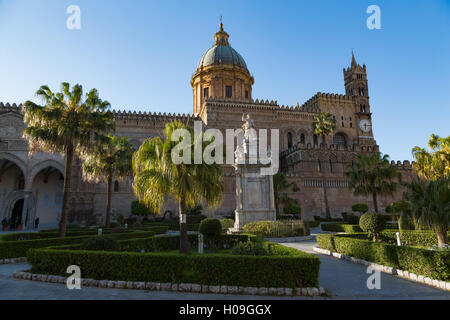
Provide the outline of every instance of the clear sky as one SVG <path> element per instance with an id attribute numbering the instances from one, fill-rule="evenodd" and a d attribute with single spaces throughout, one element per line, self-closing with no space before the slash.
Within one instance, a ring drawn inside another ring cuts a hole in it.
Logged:
<path id="1" fill-rule="evenodd" d="M 224 29 L 230 34 L 230 43 L 244 58 L 250 71 L 256 77 L 252 97 L 273 100 L 285 105 L 302 104 L 317 92 L 344 93 L 343 68 L 350 64 L 352 47 L 358 62 L 367 66 L 375 138 L 382 152 L 390 155 L 393 160 L 411 159 L 411 148 L 416 145 L 425 146 L 430 134 L 450 135 L 450 0 L 404 1 L 301 1 L 229 0 L 225 1 L 71 0 L 0 0 L 0 102 L 20 103 L 32 98 L 41 84 L 48 84 L 53 90 L 60 89 L 60 82 L 81 83 L 85 89 L 97 88 L 102 99 L 109 100 L 115 109 L 185 113 L 192 113 L 192 92 L 190 80 L 201 56 L 213 43 L 213 34 L 218 30 L 219 18 L 223 14 Z M 74 4 L 81 8 L 81 30 L 70 30 L 66 27 L 67 7 Z M 381 8 L 381 30 L 370 30 L 366 27 L 367 7 L 374 4 Z"/>

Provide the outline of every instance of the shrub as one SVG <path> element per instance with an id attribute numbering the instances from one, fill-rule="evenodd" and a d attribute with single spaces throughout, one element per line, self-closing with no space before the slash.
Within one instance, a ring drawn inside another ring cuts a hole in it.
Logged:
<path id="1" fill-rule="evenodd" d="M 355 215 L 349 214 L 348 216 L 347 214 L 347 219 L 344 221 L 347 222 L 349 224 L 354 225 L 358 225 L 359 223 L 359 217 Z"/>
<path id="2" fill-rule="evenodd" d="M 96 237 L 89 238 L 85 240 L 84 240 L 80 246 L 81 251 L 82 250 L 94 250 L 111 251 L 115 251 L 119 250 L 119 245 L 117 241 L 108 237 L 98 236 Z"/>
<path id="3" fill-rule="evenodd" d="M 118 226 L 114 227 L 111 231 L 111 233 L 121 233 L 125 232 L 125 231 L 124 227 L 121 226 Z"/>
<path id="4" fill-rule="evenodd" d="M 219 220 L 217 219 L 212 218 L 208 218 L 201 221 L 199 228 L 199 232 L 205 235 L 209 241 L 210 243 L 210 247 L 213 253 L 215 250 L 215 245 L 214 238 L 222 233 L 222 226 Z"/>
<path id="5" fill-rule="evenodd" d="M 91 251 L 59 249 L 33 249 L 28 252 L 27 261 L 32 265 L 31 272 L 58 275 L 66 275 L 67 265 L 77 264 L 83 271 L 83 277 L 97 279 L 131 281 L 187 283 L 195 283 L 205 285 L 223 285 L 261 287 L 286 287 L 290 288 L 303 287 L 317 287 L 320 263 L 319 257 L 301 251 L 276 244 L 272 244 L 272 250 L 278 255 L 264 256 L 249 256 L 222 254 L 207 254 L 186 256 L 175 253 L 160 252 L 153 253 Z"/>
<path id="6" fill-rule="evenodd" d="M 118 215 L 117 213 L 117 217 L 116 219 L 119 224 L 122 225 L 124 224 L 124 219 L 125 219 L 123 215 L 124 214 L 119 213 Z"/>
<path id="7" fill-rule="evenodd" d="M 141 216 L 146 216 L 151 214 L 151 212 L 148 207 L 144 204 L 138 201 L 139 200 L 133 200 L 131 204 L 131 213 L 132 215 Z"/>
<path id="8" fill-rule="evenodd" d="M 297 204 L 294 204 L 290 205 L 285 205 L 283 208 L 283 213 L 288 214 L 301 214 L 302 210 L 301 211 L 301 206 Z"/>
<path id="9" fill-rule="evenodd" d="M 308 221 L 307 223 L 310 228 L 315 228 L 319 226 L 320 225 L 320 221 L 312 220 L 314 221 Z"/>
<path id="10" fill-rule="evenodd" d="M 305 226 L 302 221 L 294 220 L 283 220 L 279 221 L 266 221 L 252 222 L 247 224 L 243 226 L 244 231 L 248 233 L 253 234 L 259 237 L 270 237 L 268 238 L 301 236 L 305 235 Z"/>
<path id="11" fill-rule="evenodd" d="M 232 219 L 221 219 L 220 222 L 222 227 L 222 231 L 226 232 L 229 228 L 233 228 L 234 226 L 234 220 Z"/>
<path id="12" fill-rule="evenodd" d="M 136 217 L 129 217 L 125 219 L 124 222 L 126 224 L 129 226 L 131 226 L 136 223 L 137 219 Z"/>
<path id="13" fill-rule="evenodd" d="M 450 253 L 423 249 L 412 247 L 389 244 L 354 238 L 355 235 L 331 235 L 321 234 L 317 236 L 317 242 L 320 248 L 329 250 L 361 259 L 380 264 L 389 266 L 434 279 L 446 281 L 450 281 Z"/>
<path id="14" fill-rule="evenodd" d="M 385 225 L 385 220 L 382 215 L 381 215 L 377 213 L 366 213 L 361 216 L 359 223 L 360 226 L 363 231 L 368 233 L 370 235 L 369 236 L 373 237 L 373 241 L 377 241 L 378 234 L 384 229 Z"/>
<path id="15" fill-rule="evenodd" d="M 240 243 L 233 248 L 231 249 L 230 254 L 237 255 L 242 255 L 261 256 L 265 256 L 269 255 L 269 251 L 265 248 L 264 247 L 261 241 L 249 241 L 241 243 Z"/>
<path id="16" fill-rule="evenodd" d="M 355 212 L 366 213 L 368 210 L 368 205 L 364 203 L 358 203 L 352 206 L 352 211 Z"/>
<path id="17" fill-rule="evenodd" d="M 359 225 L 355 225 L 338 223 L 327 223 L 325 224 L 321 224 L 321 228 L 323 231 L 336 232 L 355 233 L 362 232 L 362 230 Z"/>
<path id="18" fill-rule="evenodd" d="M 92 237 L 92 232 L 90 235 L 68 236 L 61 238 L 56 235 L 49 234 L 54 238 L 47 238 L 12 241 L 0 241 L 0 259 L 20 257 L 24 257 L 29 249 L 34 248 L 43 248 L 53 246 L 75 244 L 79 244 L 88 238 Z M 118 240 L 121 239 L 126 239 L 150 237 L 154 235 L 154 232 L 150 231 L 137 231 L 133 232 L 128 232 L 121 234 L 111 234 L 110 236 Z M 29 233 L 29 235 L 39 235 L 44 237 L 48 237 L 48 233 Z M 4 237 L 10 234 L 3 236 Z"/>

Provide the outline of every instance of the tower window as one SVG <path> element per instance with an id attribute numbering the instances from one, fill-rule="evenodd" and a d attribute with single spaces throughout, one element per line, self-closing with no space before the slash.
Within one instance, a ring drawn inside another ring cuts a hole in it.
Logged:
<path id="1" fill-rule="evenodd" d="M 292 133 L 290 132 L 288 132 L 287 137 L 288 148 L 291 148 L 292 146 Z"/>
<path id="2" fill-rule="evenodd" d="M 227 98 L 231 98 L 232 96 L 232 86 L 226 86 L 225 89 L 225 95 Z"/>
<path id="3" fill-rule="evenodd" d="M 333 171 L 333 165 L 331 159 L 329 161 L 330 169 L 331 174 Z"/>
<path id="4" fill-rule="evenodd" d="M 344 122 L 341 122 L 342 127 L 344 127 Z"/>
<path id="5" fill-rule="evenodd" d="M 305 135 L 302 133 L 301 132 L 300 138 L 300 142 L 301 144 L 305 144 Z"/>
<path id="6" fill-rule="evenodd" d="M 209 96 L 209 88 L 208 87 L 203 89 L 204 98 L 208 98 Z"/>
<path id="7" fill-rule="evenodd" d="M 245 99 L 248 99 L 249 97 L 249 93 L 247 89 L 245 92 Z"/>
<path id="8" fill-rule="evenodd" d="M 116 180 L 114 183 L 114 192 L 119 192 L 119 182 Z"/>
<path id="9" fill-rule="evenodd" d="M 321 166 L 321 162 L 319 159 L 317 162 L 317 168 L 318 172 L 321 172 L 322 170 Z"/>

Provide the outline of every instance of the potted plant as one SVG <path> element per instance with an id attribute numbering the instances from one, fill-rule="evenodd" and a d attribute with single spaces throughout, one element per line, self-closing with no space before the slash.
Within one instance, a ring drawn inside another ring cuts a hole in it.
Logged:
<path id="1" fill-rule="evenodd" d="M 1 223 L 2 223 L 2 230 L 4 231 L 8 231 L 8 222 L 6 218 L 4 218 Z"/>

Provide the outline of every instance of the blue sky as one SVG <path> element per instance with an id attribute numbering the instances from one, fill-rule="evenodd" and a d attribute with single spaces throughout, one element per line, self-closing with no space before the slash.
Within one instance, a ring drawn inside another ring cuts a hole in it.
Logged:
<path id="1" fill-rule="evenodd" d="M 450 0 L 432 1 L 272 1 L 259 0 L 196 1 L 39 0 L 0 0 L 0 101 L 20 103 L 32 98 L 40 85 L 47 84 L 53 89 L 59 89 L 61 82 L 80 83 L 87 89 L 94 87 L 99 90 L 101 98 L 108 100 L 115 109 L 186 113 L 192 112 L 192 92 L 190 80 L 201 56 L 213 43 L 213 34 L 218 30 L 219 18 L 223 14 L 224 29 L 230 34 L 230 43 L 244 58 L 250 71 L 256 77 L 252 97 L 274 100 L 286 105 L 302 104 L 317 92 L 344 93 L 343 68 L 350 64 L 352 47 L 358 62 L 367 66 L 375 138 L 382 152 L 390 155 L 393 160 L 411 159 L 411 148 L 416 145 L 425 146 L 430 134 L 450 135 Z M 381 8 L 381 30 L 369 30 L 366 26 L 366 8 L 373 3 Z M 66 29 L 67 7 L 76 3 L 81 9 L 81 30 Z"/>

